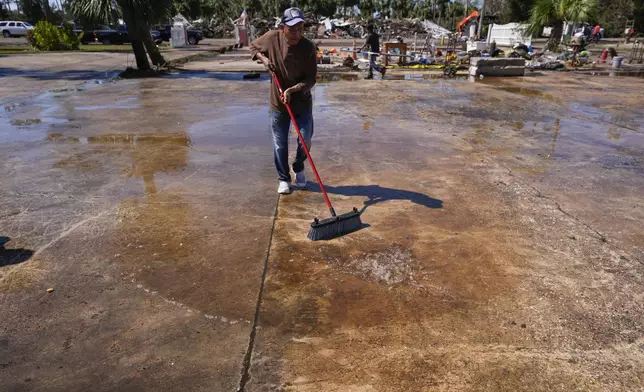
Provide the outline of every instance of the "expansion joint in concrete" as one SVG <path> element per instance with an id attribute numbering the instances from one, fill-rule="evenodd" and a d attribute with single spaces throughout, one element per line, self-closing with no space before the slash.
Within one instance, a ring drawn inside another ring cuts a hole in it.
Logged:
<path id="1" fill-rule="evenodd" d="M 252 328 L 246 353 L 244 358 L 242 372 L 238 392 L 245 392 L 246 385 L 250 379 L 250 370 L 251 362 L 258 325 L 266 278 L 268 269 L 270 254 L 275 226 L 278 212 L 280 196 L 278 195 L 275 207 L 273 219 L 263 269 L 261 277 L 261 281 L 257 299 L 256 307 L 254 316 Z"/>

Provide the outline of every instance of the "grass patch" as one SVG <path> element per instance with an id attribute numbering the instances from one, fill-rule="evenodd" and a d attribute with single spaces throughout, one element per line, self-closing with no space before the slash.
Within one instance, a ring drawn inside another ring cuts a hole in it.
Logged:
<path id="1" fill-rule="evenodd" d="M 4 46 L 0 46 L 0 55 L 4 55 L 15 54 L 34 52 L 37 52 L 34 50 L 29 46 L 24 45 L 20 46 L 6 46 L 2 45 Z"/>
<path id="2" fill-rule="evenodd" d="M 132 52 L 131 44 L 127 44 L 117 45 L 91 44 L 81 45 L 79 50 L 86 52 Z M 171 48 L 168 44 L 159 46 L 160 51 L 171 49 Z"/>
<path id="3" fill-rule="evenodd" d="M 130 44 L 116 45 L 91 44 L 90 44 L 86 45 L 81 45 L 80 50 L 84 52 L 131 52 L 132 48 Z"/>
<path id="4" fill-rule="evenodd" d="M 83 52 L 132 52 L 132 48 L 130 44 L 116 45 L 91 44 L 87 45 L 80 45 L 80 51 Z M 39 51 L 27 45 L 0 45 L 0 55 L 22 54 L 29 53 L 49 53 Z M 171 49 L 171 47 L 169 46 L 164 45 L 159 47 L 161 52 Z M 68 52 L 70 51 L 53 51 L 50 53 L 55 53 Z"/>

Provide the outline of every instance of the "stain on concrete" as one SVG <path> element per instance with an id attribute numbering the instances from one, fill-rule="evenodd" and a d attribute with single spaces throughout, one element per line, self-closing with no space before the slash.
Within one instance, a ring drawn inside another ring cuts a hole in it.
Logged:
<path id="1" fill-rule="evenodd" d="M 366 181 L 387 182 L 386 186 L 441 200 L 441 209 L 412 204 L 410 199 L 387 200 L 368 208 L 362 218 L 370 228 L 321 245 L 307 243 L 303 238 L 310 216 L 323 213 L 318 192 L 301 192 L 281 199 L 260 323 L 248 390 L 330 391 L 487 390 L 624 390 L 638 388 L 642 374 L 632 365 L 644 359 L 635 347 L 639 330 L 633 323 L 632 312 L 641 306 L 602 277 L 605 273 L 593 263 L 610 264 L 621 259 L 623 232 L 612 229 L 614 241 L 596 233 L 595 221 L 581 218 L 557 201 L 566 194 L 546 184 L 570 180 L 572 160 L 583 159 L 585 152 L 613 148 L 595 142 L 605 131 L 548 102 L 514 112 L 510 109 L 542 95 L 518 92 L 521 97 L 499 112 L 474 98 L 469 109 L 443 95 L 435 98 L 445 107 L 432 113 L 434 122 L 423 116 L 417 119 L 387 111 L 374 119 L 376 137 L 363 142 L 362 133 L 343 133 L 341 142 L 325 146 L 317 143 L 313 153 L 321 157 L 322 174 L 346 189 Z M 368 87 L 334 85 L 327 90 L 330 103 L 352 102 L 332 124 L 341 122 L 346 129 L 361 127 L 359 115 L 353 121 L 350 113 L 363 111 L 371 102 L 359 98 Z M 378 144 L 382 135 L 389 135 L 387 143 L 403 141 L 406 155 L 399 155 L 387 144 L 387 152 L 377 153 L 378 164 L 371 164 L 369 144 Z M 369 192 L 345 194 L 330 195 L 343 208 L 367 203 Z M 543 117 L 553 118 L 543 133 L 533 134 L 524 124 Z M 621 169 L 624 179 L 607 181 L 642 188 L 637 179 Z M 603 295 L 613 291 L 626 308 L 614 314 L 614 302 Z M 409 105 L 398 91 L 392 91 L 391 107 Z M 452 94 L 481 94 L 466 86 Z M 615 360 L 626 370 L 616 377 Z M 328 156 L 342 154 L 341 166 Z M 455 109 L 450 118 L 438 113 Z M 616 346 L 624 347 L 617 357 L 613 351 Z M 629 201 L 610 199 L 625 207 Z M 410 134 L 416 143 L 404 143 Z M 629 268 L 642 269 L 636 261 Z M 599 170 L 593 162 L 587 170 Z M 432 158 L 423 160 L 423 150 Z M 640 232 L 634 225 L 630 233 Z"/>

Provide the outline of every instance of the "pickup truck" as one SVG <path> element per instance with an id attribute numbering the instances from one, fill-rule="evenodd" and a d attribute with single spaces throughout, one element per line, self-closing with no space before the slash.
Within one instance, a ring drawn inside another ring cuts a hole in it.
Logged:
<path id="1" fill-rule="evenodd" d="M 193 45 L 197 45 L 200 41 L 204 39 L 202 31 L 197 29 L 188 29 L 187 32 L 188 37 L 187 38 L 188 44 Z M 171 35 L 171 31 L 172 25 L 167 24 L 159 27 L 158 30 L 160 33 L 162 40 L 167 42 L 170 41 Z"/>

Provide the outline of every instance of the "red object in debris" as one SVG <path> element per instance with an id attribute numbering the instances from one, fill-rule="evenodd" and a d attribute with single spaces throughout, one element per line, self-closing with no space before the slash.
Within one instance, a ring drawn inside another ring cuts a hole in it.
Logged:
<path id="1" fill-rule="evenodd" d="M 601 63 L 605 63 L 608 55 L 608 49 L 605 48 L 602 52 L 600 60 Z"/>

